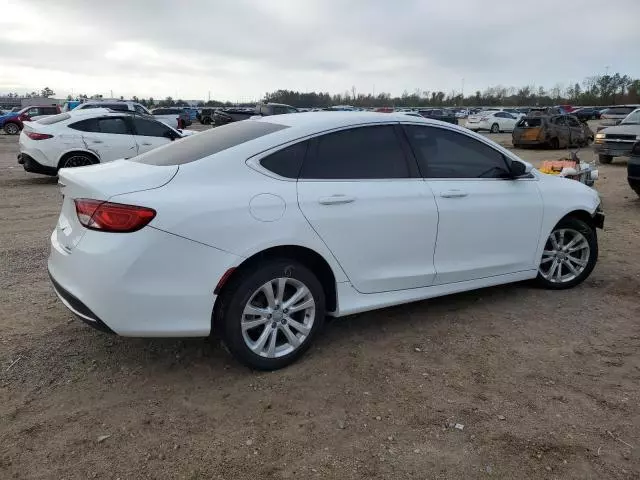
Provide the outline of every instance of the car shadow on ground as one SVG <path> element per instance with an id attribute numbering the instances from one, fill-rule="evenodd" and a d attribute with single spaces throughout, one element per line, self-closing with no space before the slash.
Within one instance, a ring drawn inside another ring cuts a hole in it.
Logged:
<path id="1" fill-rule="evenodd" d="M 113 376 L 123 372 L 145 377 L 156 375 L 188 374 L 195 379 L 202 374 L 212 378 L 248 377 L 257 373 L 240 365 L 226 350 L 218 337 L 175 339 L 150 339 L 121 337 L 96 331 L 76 319 L 61 305 L 56 305 L 55 310 L 62 312 L 68 318 L 67 322 L 55 328 L 55 332 L 48 338 L 57 339 L 44 345 L 34 346 L 34 351 L 21 353 L 25 357 L 37 362 L 39 357 L 59 357 L 56 363 L 61 378 L 100 370 Z M 466 317 L 465 311 L 512 300 L 514 295 L 527 296 L 527 291 L 536 291 L 525 283 L 499 286 L 437 298 L 329 320 L 322 333 L 316 340 L 314 347 L 297 364 L 318 365 L 326 363 L 327 358 L 339 354 L 348 354 L 354 347 L 367 342 L 374 342 L 383 335 L 404 343 L 408 332 L 421 331 L 424 335 L 431 327 L 448 328 L 447 315 L 455 314 L 458 322 L 474 322 L 472 316 Z M 28 360 L 21 367 L 28 368 Z M 416 341 L 420 341 L 420 335 L 416 335 Z"/>
<path id="2" fill-rule="evenodd" d="M 57 176 L 33 176 L 26 174 L 30 176 L 26 176 L 18 178 L 11 177 L 0 180 L 0 185 L 8 187 L 29 187 L 36 186 L 34 187 L 51 186 L 56 186 L 58 182 Z"/>

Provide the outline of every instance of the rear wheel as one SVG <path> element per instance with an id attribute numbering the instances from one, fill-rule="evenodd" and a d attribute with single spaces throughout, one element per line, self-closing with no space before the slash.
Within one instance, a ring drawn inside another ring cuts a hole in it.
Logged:
<path id="1" fill-rule="evenodd" d="M 275 370 L 289 365 L 302 355 L 309 347 L 323 324 L 325 313 L 325 300 L 324 291 L 317 277 L 306 267 L 298 262 L 286 259 L 269 260 L 248 271 L 230 284 L 221 298 L 221 304 L 217 313 L 220 317 L 216 324 L 220 329 L 223 339 L 230 352 L 241 362 L 249 367 L 261 370 Z"/>
<path id="2" fill-rule="evenodd" d="M 560 146 L 558 138 L 553 138 L 549 141 L 549 145 L 551 149 L 559 149 L 560 147 Z"/>
<path id="3" fill-rule="evenodd" d="M 499 127 L 498 123 L 494 123 L 491 127 L 490 132 L 493 133 L 499 133 Z"/>
<path id="4" fill-rule="evenodd" d="M 17 135 L 20 131 L 20 129 L 18 125 L 14 123 L 10 122 L 9 122 L 4 125 L 4 130 L 6 134 L 13 135 Z"/>
<path id="5" fill-rule="evenodd" d="M 599 163 L 604 164 L 611 164 L 613 159 L 613 157 L 609 155 L 598 155 Z"/>
<path id="6" fill-rule="evenodd" d="M 81 153 L 74 153 L 62 159 L 60 162 L 59 168 L 71 168 L 92 165 L 98 163 L 95 158 L 87 154 Z"/>
<path id="7" fill-rule="evenodd" d="M 595 266 L 598 255 L 597 237 L 594 229 L 583 221 L 576 218 L 567 218 L 559 222 L 551 233 L 545 245 L 536 281 L 540 286 L 550 289 L 564 289 L 571 288 L 579 284 L 587 278 Z"/>

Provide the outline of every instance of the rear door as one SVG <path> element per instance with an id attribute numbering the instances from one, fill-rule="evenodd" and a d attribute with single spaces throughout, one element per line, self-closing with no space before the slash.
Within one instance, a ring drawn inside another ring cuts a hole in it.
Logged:
<path id="1" fill-rule="evenodd" d="M 435 276 L 433 258 L 437 229 L 438 214 L 433 195 L 423 180 L 419 177 L 415 161 L 397 133 L 398 126 L 389 124 L 351 128 L 323 135 L 312 141 L 297 184 L 299 206 L 308 221 L 339 262 L 356 290 L 363 293 L 372 293 L 421 287 L 431 285 Z"/>
<path id="2" fill-rule="evenodd" d="M 517 122 L 516 117 L 506 112 L 496 112 L 495 117 L 499 119 L 498 122 L 500 126 L 500 131 L 509 131 L 507 132 L 513 131 Z"/>
<path id="3" fill-rule="evenodd" d="M 106 162 L 124 158 L 130 158 L 136 156 L 138 152 L 138 148 L 136 143 L 128 116 L 108 116 L 84 120 L 79 128 L 76 124 L 76 130 L 81 128 L 83 140 L 87 149 L 96 153 L 102 162 Z"/>
<path id="4" fill-rule="evenodd" d="M 422 173 L 435 198 L 439 215 L 434 263 L 437 274 L 434 284 L 444 284 L 477 279 L 535 269 L 536 265 L 536 256 L 542 220 L 543 206 L 535 178 L 511 179 L 508 175 L 508 162 L 502 153 L 484 142 L 460 132 L 433 126 L 407 125 L 405 128 Z"/>
<path id="5" fill-rule="evenodd" d="M 145 118 L 134 116 L 132 120 L 134 132 L 134 136 L 138 149 L 138 155 L 171 142 L 175 137 L 175 132 L 163 123 L 149 118 Z"/>

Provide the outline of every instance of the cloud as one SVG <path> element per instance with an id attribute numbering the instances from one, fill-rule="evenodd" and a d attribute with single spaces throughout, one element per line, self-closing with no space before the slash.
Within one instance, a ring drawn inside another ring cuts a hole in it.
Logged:
<path id="1" fill-rule="evenodd" d="M 205 98 L 210 90 L 214 98 L 249 101 L 277 88 L 342 92 L 354 85 L 358 91 L 388 91 L 396 95 L 405 90 L 459 90 L 464 79 L 466 92 L 492 85 L 546 85 L 581 81 L 584 77 L 605 71 L 605 67 L 640 78 L 640 64 L 635 61 L 640 34 L 636 27 L 640 11 L 639 0 L 615 0 L 615 8 L 603 8 L 600 0 L 537 0 L 535 4 L 509 0 L 444 2 L 367 0 L 244 0 L 224 1 L 196 0 L 179 2 L 166 0 L 90 2 L 82 0 L 10 0 L 0 19 L 0 91 L 33 90 L 48 85 L 59 93 L 78 92 L 162 97 Z"/>

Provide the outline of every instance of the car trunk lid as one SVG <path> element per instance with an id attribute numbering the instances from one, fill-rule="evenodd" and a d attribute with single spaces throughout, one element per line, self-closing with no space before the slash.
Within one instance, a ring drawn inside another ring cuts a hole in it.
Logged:
<path id="1" fill-rule="evenodd" d="M 63 196 L 63 204 L 54 235 L 57 237 L 58 242 L 67 252 L 71 252 L 78 243 L 86 231 L 79 221 L 76 212 L 75 199 L 83 198 L 106 201 L 116 195 L 130 193 L 159 188 L 170 182 L 177 173 L 179 166 L 175 165 L 167 166 L 156 166 L 122 160 L 87 167 L 65 168 L 60 170 L 58 175 L 60 191 Z"/>

